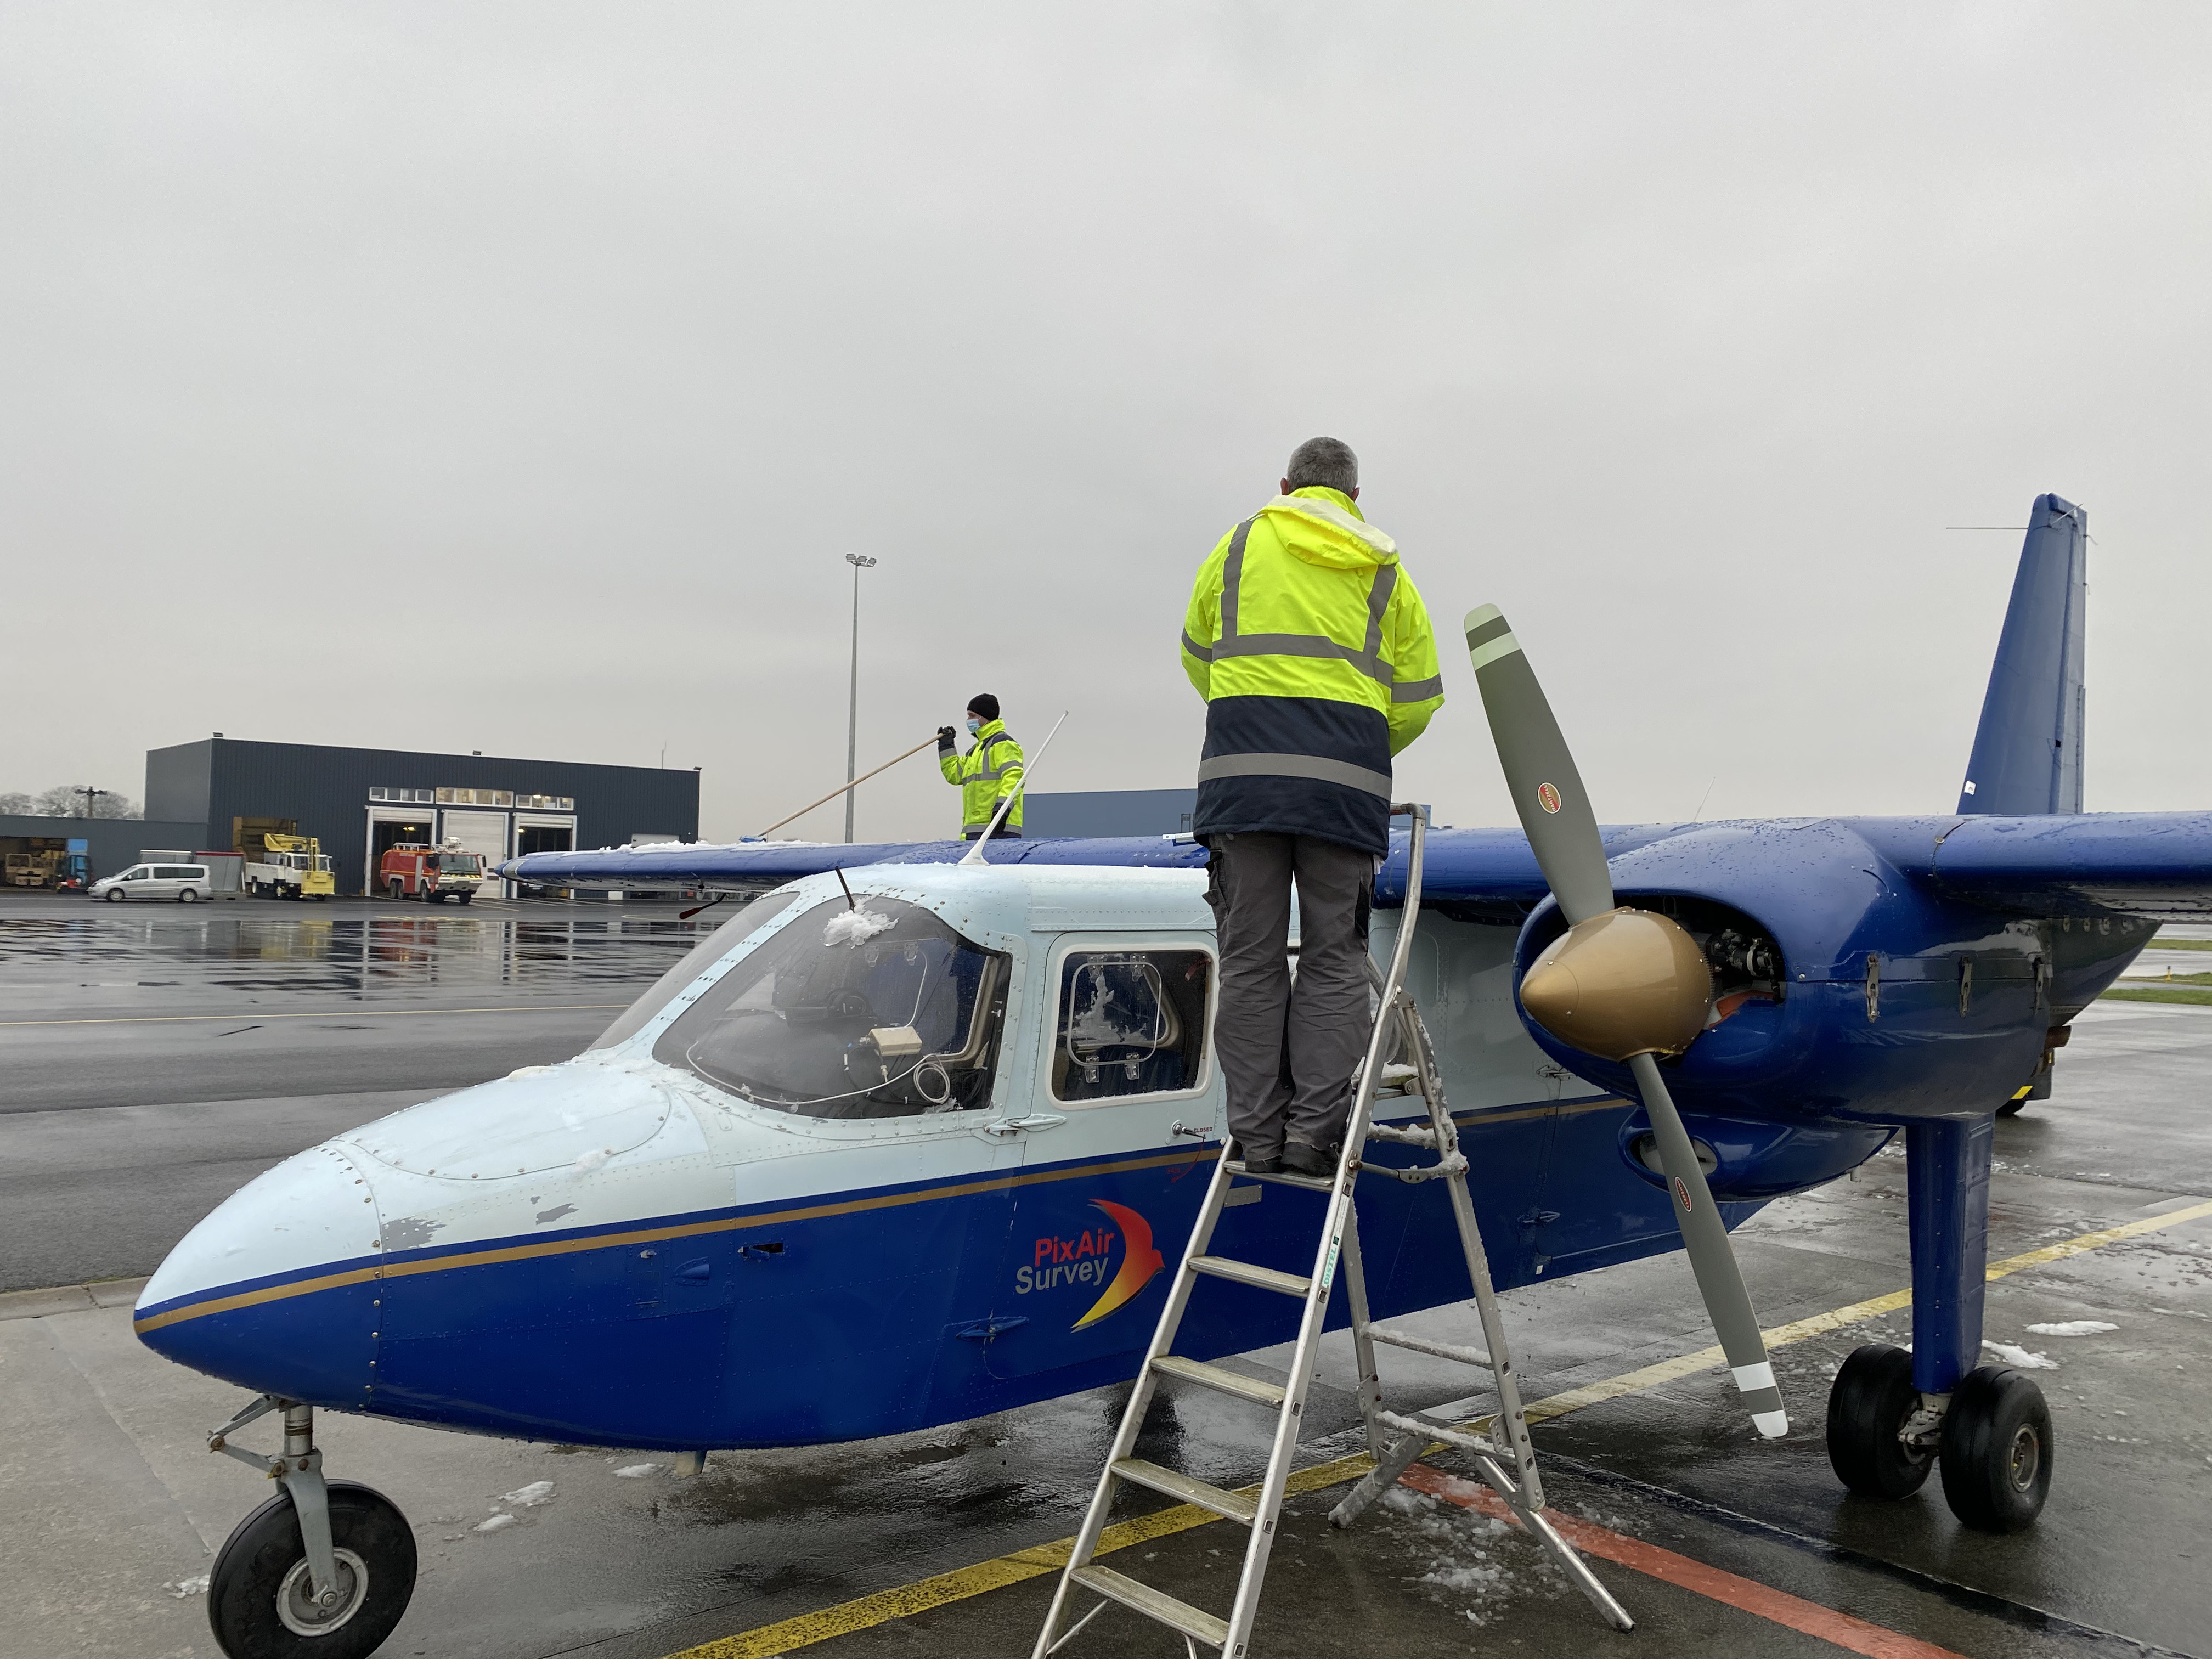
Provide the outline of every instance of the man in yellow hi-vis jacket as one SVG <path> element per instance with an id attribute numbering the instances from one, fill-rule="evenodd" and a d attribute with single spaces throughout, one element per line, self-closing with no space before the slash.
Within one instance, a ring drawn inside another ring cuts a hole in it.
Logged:
<path id="1" fill-rule="evenodd" d="M 1226 1085 L 1228 1127 L 1251 1170 L 1331 1175 L 1350 1102 L 1350 1079 L 1370 1038 L 1367 937 L 1372 877 L 1387 851 L 1393 756 L 1419 737 L 1443 699 L 1431 622 L 1392 542 L 1359 514 L 1357 456 L 1339 440 L 1316 437 L 1294 452 L 1279 495 L 1223 538 L 1199 571 L 1181 640 L 1184 668 L 1208 708 L 1194 831 L 1206 846 L 1223 968 L 1216 1036 Z M 1296 883 L 1301 925 L 1299 967 L 1294 987 L 1286 957 L 1291 885 Z"/>
<path id="2" fill-rule="evenodd" d="M 972 698 L 966 711 L 966 726 L 975 742 L 964 755 L 957 751 L 954 728 L 940 727 L 937 735 L 941 772 L 947 782 L 960 787 L 963 793 L 963 840 L 982 838 L 1005 796 L 1015 794 L 1024 770 L 1022 746 L 1005 729 L 997 697 L 986 692 Z M 996 836 L 1019 837 L 1023 817 L 1023 802 L 1017 796 Z"/>

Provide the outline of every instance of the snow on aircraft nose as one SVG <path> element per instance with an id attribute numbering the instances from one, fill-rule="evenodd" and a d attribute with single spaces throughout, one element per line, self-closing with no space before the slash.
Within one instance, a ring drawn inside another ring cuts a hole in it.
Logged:
<path id="1" fill-rule="evenodd" d="M 143 1291 L 134 1314 L 134 1330 L 149 1346 L 185 1366 L 247 1388 L 325 1406 L 360 1407 L 373 1383 L 381 1255 L 378 1215 L 365 1168 L 345 1151 L 327 1143 L 302 1152 L 258 1176 L 204 1219 L 173 1249 Z"/>

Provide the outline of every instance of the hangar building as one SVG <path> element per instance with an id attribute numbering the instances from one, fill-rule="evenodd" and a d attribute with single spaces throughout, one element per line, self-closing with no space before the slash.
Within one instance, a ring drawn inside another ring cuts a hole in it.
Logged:
<path id="1" fill-rule="evenodd" d="M 240 842 L 252 821 L 292 820 L 330 856 L 339 894 L 365 893 L 385 850 L 397 842 L 456 841 L 493 862 L 524 853 L 624 844 L 636 838 L 695 840 L 698 832 L 699 771 L 227 739 L 218 737 L 148 752 L 145 791 L 146 819 L 205 826 L 198 848 L 230 848 Z"/>

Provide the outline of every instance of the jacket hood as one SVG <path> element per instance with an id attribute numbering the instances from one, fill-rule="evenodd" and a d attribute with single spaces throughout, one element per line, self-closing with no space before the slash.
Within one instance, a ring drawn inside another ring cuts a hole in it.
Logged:
<path id="1" fill-rule="evenodd" d="M 1393 538 L 1364 520 L 1353 501 L 1343 493 L 1326 487 L 1311 486 L 1274 498 L 1261 509 L 1286 549 L 1310 564 L 1339 568 L 1370 568 L 1398 562 L 1398 552 Z"/>

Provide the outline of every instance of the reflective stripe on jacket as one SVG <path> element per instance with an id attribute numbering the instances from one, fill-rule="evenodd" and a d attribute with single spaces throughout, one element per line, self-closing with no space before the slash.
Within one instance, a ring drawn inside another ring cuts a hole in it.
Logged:
<path id="1" fill-rule="evenodd" d="M 1310 486 L 1272 501 L 1224 538 L 1198 572 L 1181 642 L 1185 672 L 1209 706 L 1194 830 L 1200 836 L 1257 831 L 1310 835 L 1380 854 L 1387 852 L 1392 757 L 1419 736 L 1443 699 L 1438 659 L 1428 615 L 1389 537 L 1364 522 L 1347 495 Z"/>
<path id="2" fill-rule="evenodd" d="M 1003 720 L 994 720 L 977 730 L 975 744 L 964 754 L 940 752 L 940 769 L 946 781 L 963 789 L 963 836 L 978 836 L 988 828 L 1002 797 L 1014 791 L 1022 775 L 1024 763 L 1022 747 L 1006 730 Z M 1008 813 L 1003 829 L 1018 830 L 1023 823 L 1023 802 L 1018 798 Z"/>

